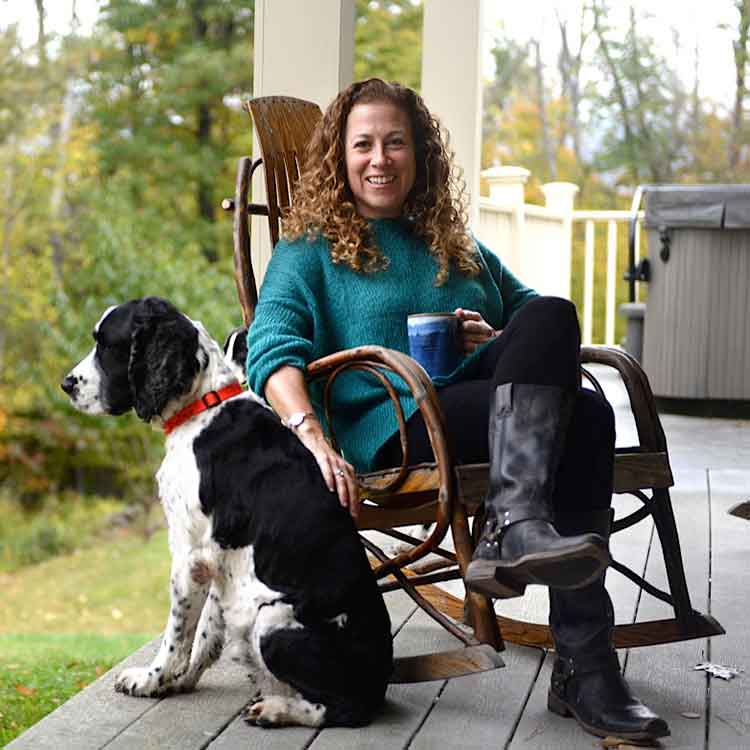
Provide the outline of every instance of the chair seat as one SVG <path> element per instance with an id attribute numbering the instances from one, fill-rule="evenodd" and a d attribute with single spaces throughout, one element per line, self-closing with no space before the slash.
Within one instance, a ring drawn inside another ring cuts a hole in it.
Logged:
<path id="1" fill-rule="evenodd" d="M 396 488 L 383 493 L 383 488 L 392 484 L 400 469 L 388 469 L 359 475 L 364 501 L 358 522 L 359 530 L 375 530 L 386 532 L 399 527 L 430 523 L 435 520 L 440 479 L 437 463 L 425 463 L 410 467 Z M 637 523 L 652 512 L 651 503 L 642 491 L 665 490 L 674 484 L 666 452 L 650 452 L 637 448 L 623 448 L 616 451 L 614 477 L 614 493 L 633 493 L 645 500 L 643 508 L 615 521 L 613 531 L 621 530 Z M 712 617 L 690 609 L 678 618 L 615 625 L 613 640 L 616 649 L 661 644 L 695 638 L 703 638 L 722 634 L 725 629 Z M 449 554 L 420 574 L 405 570 L 409 582 L 425 581 L 419 588 L 422 598 L 456 622 L 464 618 L 464 600 L 427 581 L 449 580 L 459 577 L 457 570 L 453 575 L 434 571 L 457 566 L 455 558 Z M 468 517 L 478 513 L 487 488 L 489 463 L 455 466 L 457 496 Z M 504 640 L 520 645 L 547 648 L 555 647 L 549 627 L 540 623 L 526 622 L 498 614 L 496 619 Z M 674 604 L 673 597 L 653 587 L 640 576 L 617 561 L 613 561 L 612 567 L 659 598 Z M 386 583 L 384 590 L 389 590 L 394 585 Z"/>
<path id="2" fill-rule="evenodd" d="M 401 525 L 410 525 L 429 522 L 434 519 L 435 508 L 434 493 L 438 491 L 440 483 L 439 471 L 436 463 L 425 463 L 411 467 L 396 490 L 383 494 L 381 489 L 392 482 L 400 470 L 396 468 L 362 474 L 358 478 L 367 504 L 363 505 L 359 523 L 361 529 L 388 528 L 394 526 L 394 521 L 399 520 Z M 615 458 L 614 485 L 615 494 L 655 488 L 668 488 L 674 484 L 667 454 L 663 452 L 645 452 L 635 448 L 618 449 Z M 485 497 L 488 481 L 489 463 L 455 466 L 454 471 L 457 482 L 457 497 L 466 507 L 470 514 L 474 514 Z M 393 512 L 388 514 L 384 509 L 388 509 Z"/>

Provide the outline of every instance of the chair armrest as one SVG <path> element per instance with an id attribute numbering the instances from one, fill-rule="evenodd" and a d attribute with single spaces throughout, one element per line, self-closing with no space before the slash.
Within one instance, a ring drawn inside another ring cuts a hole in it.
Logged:
<path id="1" fill-rule="evenodd" d="M 330 420 L 330 398 L 331 386 L 338 375 L 348 369 L 365 370 L 380 380 L 394 404 L 399 424 L 402 449 L 404 456 L 400 473 L 397 478 L 377 491 L 383 494 L 390 492 L 401 483 L 408 469 L 408 454 L 403 415 L 397 395 L 388 380 L 383 376 L 381 371 L 392 372 L 402 379 L 411 392 L 423 417 L 437 464 L 445 468 L 447 477 L 452 474 L 452 457 L 449 452 L 444 420 L 435 388 L 426 372 L 414 359 L 398 351 L 384 347 L 368 345 L 340 351 L 310 363 L 306 369 L 306 377 L 312 381 L 324 379 L 326 383 L 324 392 L 326 416 L 330 434 L 335 446 L 335 439 Z"/>
<path id="2" fill-rule="evenodd" d="M 409 472 L 405 425 L 402 409 L 395 390 L 382 371 L 394 373 L 405 383 L 411 392 L 422 415 L 435 457 L 439 480 L 435 526 L 427 540 L 410 551 L 401 553 L 381 565 L 377 572 L 378 577 L 417 560 L 434 549 L 444 537 L 453 516 L 455 485 L 452 456 L 448 446 L 445 423 L 435 388 L 425 370 L 412 358 L 398 351 L 378 346 L 362 346 L 332 354 L 310 363 L 305 370 L 309 381 L 325 380 L 325 416 L 328 423 L 329 432 L 335 447 L 335 439 L 330 418 L 330 395 L 332 383 L 339 374 L 349 369 L 356 369 L 368 372 L 377 378 L 388 392 L 397 414 L 403 454 L 402 464 L 395 478 L 377 488 L 363 484 L 369 496 L 388 495 L 403 483 Z"/>
<path id="3" fill-rule="evenodd" d="M 666 440 L 656 408 L 648 378 L 638 362 L 630 355 L 620 349 L 604 346 L 582 346 L 581 351 L 581 364 L 600 364 L 614 368 L 620 375 L 626 388 L 639 439 L 640 449 L 650 452 L 667 452 Z"/>

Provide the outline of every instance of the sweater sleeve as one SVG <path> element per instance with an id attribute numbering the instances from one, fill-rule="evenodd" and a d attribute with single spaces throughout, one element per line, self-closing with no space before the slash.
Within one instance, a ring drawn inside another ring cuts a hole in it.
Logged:
<path id="1" fill-rule="evenodd" d="M 538 296 L 537 292 L 523 284 L 510 270 L 505 267 L 496 254 L 480 242 L 476 240 L 479 249 L 491 275 L 499 290 L 503 301 L 503 314 L 502 327 L 505 327 L 510 320 L 525 303 Z"/>
<path id="2" fill-rule="evenodd" d="M 312 360 L 314 328 L 314 311 L 315 297 L 306 283 L 302 260 L 309 258 L 311 254 L 301 252 L 292 244 L 282 241 L 276 246 L 266 272 L 260 292 L 253 322 L 248 332 L 248 349 L 247 370 L 249 387 L 258 395 L 263 396 L 266 382 L 275 371 L 286 365 L 303 369 Z"/>

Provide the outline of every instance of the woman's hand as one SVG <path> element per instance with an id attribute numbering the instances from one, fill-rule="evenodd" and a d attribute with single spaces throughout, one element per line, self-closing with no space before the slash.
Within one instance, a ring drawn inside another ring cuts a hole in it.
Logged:
<path id="1" fill-rule="evenodd" d="M 494 329 L 484 320 L 479 312 L 474 311 L 461 308 L 457 308 L 454 312 L 461 322 L 461 333 L 463 350 L 465 354 L 471 354 L 480 346 L 499 335 L 502 331 Z"/>
<path id="2" fill-rule="evenodd" d="M 356 520 L 359 513 L 359 492 L 354 469 L 342 456 L 335 452 L 327 440 L 317 419 L 308 418 L 298 427 L 294 431 L 305 446 L 314 456 L 329 491 L 337 493 L 341 506 L 347 509 L 352 517 Z"/>
<path id="3" fill-rule="evenodd" d="M 304 376 L 300 370 L 291 366 L 283 366 L 273 373 L 266 382 L 265 396 L 280 418 L 285 422 L 293 414 L 303 412 L 307 417 L 293 430 L 301 442 L 314 456 L 329 491 L 335 492 L 342 507 L 346 508 L 355 521 L 359 513 L 359 491 L 353 467 L 334 451 L 326 439 L 322 427 L 313 412 Z"/>

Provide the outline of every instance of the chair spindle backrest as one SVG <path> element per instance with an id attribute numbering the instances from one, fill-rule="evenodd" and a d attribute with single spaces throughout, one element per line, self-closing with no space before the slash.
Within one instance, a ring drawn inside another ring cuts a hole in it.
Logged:
<path id="1" fill-rule="evenodd" d="M 247 156 L 240 159 L 234 201 L 227 200 L 221 205 L 234 210 L 234 253 L 236 282 L 245 327 L 252 322 L 257 301 L 257 290 L 252 264 L 249 236 L 248 215 L 267 215 L 270 236 L 272 247 L 278 242 L 283 211 L 290 206 L 294 188 L 302 170 L 305 152 L 313 131 L 322 115 L 320 108 L 312 102 L 290 97 L 271 96 L 258 98 L 245 102 L 244 109 L 251 115 L 260 147 L 261 157 L 252 162 Z M 264 168 L 266 204 L 247 203 L 253 171 L 262 164 Z"/>
<path id="2" fill-rule="evenodd" d="M 273 246 L 279 239 L 281 215 L 291 204 L 291 196 L 303 166 L 304 154 L 315 126 L 322 115 L 320 108 L 314 103 L 290 97 L 270 96 L 247 101 L 245 107 L 252 117 L 260 146 L 264 169 L 267 198 L 269 230 Z"/>

